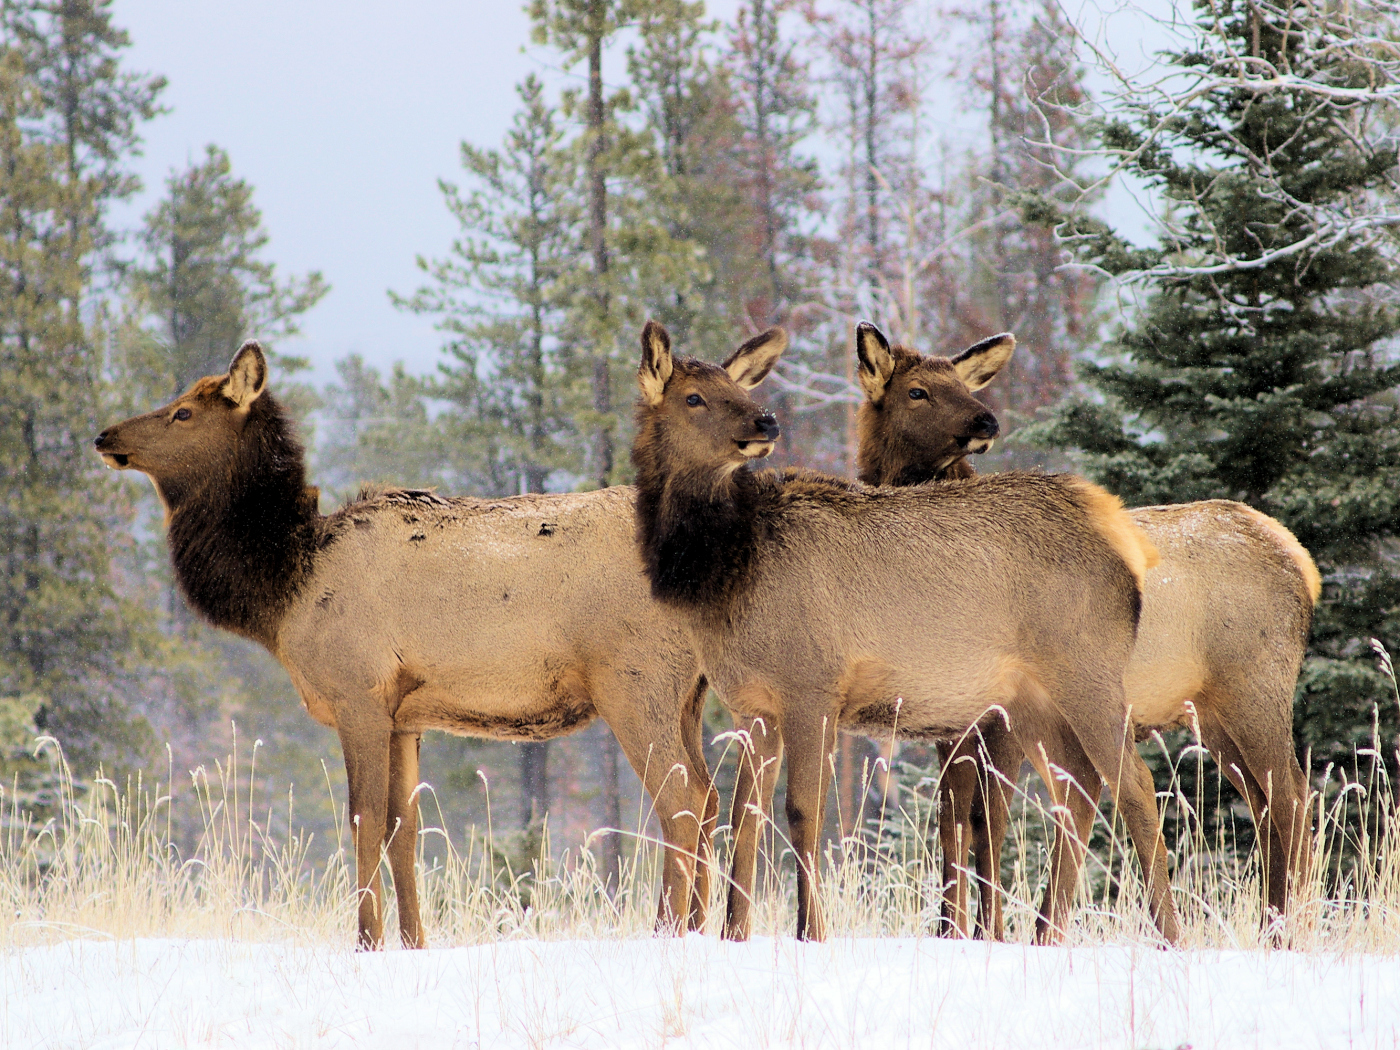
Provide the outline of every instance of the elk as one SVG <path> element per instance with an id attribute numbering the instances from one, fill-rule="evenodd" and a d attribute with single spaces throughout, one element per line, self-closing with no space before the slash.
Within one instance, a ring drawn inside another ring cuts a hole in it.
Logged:
<path id="1" fill-rule="evenodd" d="M 778 761 L 787 755 L 786 817 L 798 871 L 798 937 L 819 941 L 826 933 L 817 895 L 817 846 L 837 731 L 944 739 L 983 719 L 992 704 L 1004 706 L 1018 732 L 1031 733 L 1044 724 L 1069 724 L 1116 795 L 1139 856 L 1154 920 L 1168 942 L 1178 933 L 1150 775 L 1127 736 L 1122 675 L 1133 646 L 1139 602 L 1139 580 L 1156 555 L 1113 497 L 1081 478 L 1015 474 L 912 489 L 877 489 L 812 472 L 747 470 L 773 449 L 780 427 L 749 396 L 787 345 L 782 329 L 772 329 L 745 343 L 721 366 L 673 356 L 665 328 L 650 321 L 643 330 L 635 443 L 637 537 L 653 596 L 685 616 L 704 674 L 732 713 L 764 727 L 751 735 L 750 783 L 733 798 L 735 849 L 724 935 L 742 940 L 749 932 L 759 818 L 770 811 Z"/>
<path id="2" fill-rule="evenodd" d="M 382 947 L 381 846 L 395 883 L 401 940 L 407 948 L 424 946 L 414 873 L 420 735 L 428 729 L 514 741 L 550 739 L 603 718 L 654 800 L 666 846 L 658 927 L 701 924 L 706 890 L 695 861 L 719 809 L 697 735 L 705 689 L 682 617 L 650 597 L 633 537 L 632 489 L 498 499 L 446 499 L 424 490 L 369 490 L 328 517 L 318 513 L 318 491 L 305 484 L 304 453 L 281 406 L 268 389 L 268 363 L 257 341 L 239 348 L 226 375 L 202 378 L 167 406 L 110 427 L 94 440 L 108 466 L 147 473 L 162 502 L 176 579 L 189 604 L 211 623 L 261 644 L 281 662 L 311 717 L 336 731 L 343 746 L 357 864 L 359 948 Z"/>
<path id="3" fill-rule="evenodd" d="M 1211 500 L 1179 505 L 1138 508 L 1127 512 L 1157 548 L 1161 561 L 1146 574 L 1137 639 L 1124 681 L 1137 739 L 1164 728 L 1191 725 L 1246 801 L 1263 841 L 1263 921 L 1285 914 L 1291 890 L 1306 877 L 1310 831 L 1307 782 L 1294 754 L 1291 705 L 1321 580 L 1311 557 L 1283 524 L 1239 502 Z M 1012 355 L 1016 340 L 1008 332 L 982 341 L 949 359 L 890 345 L 875 326 L 862 323 L 856 333 L 858 375 L 866 397 L 858 412 L 859 478 L 871 485 L 911 485 L 974 475 L 965 455 L 986 450 L 997 430 L 973 392 L 989 384 Z M 993 723 L 983 729 L 983 749 L 968 737 L 956 749 L 944 744 L 939 813 L 944 859 L 945 919 L 962 936 L 970 933 L 965 858 L 971 845 L 979 884 L 978 928 L 983 935 L 1003 939 L 998 872 L 1007 823 L 1007 795 L 1023 753 L 1004 726 Z M 1071 775 L 1078 785 L 1061 801 L 1073 812 L 1073 825 L 1057 824 L 1057 835 L 1072 834 L 1072 843 L 1057 842 L 1041 918 L 1051 915 L 1051 897 L 1072 895 L 1103 783 L 1078 749 L 1064 750 L 1048 739 L 1043 760 Z"/>

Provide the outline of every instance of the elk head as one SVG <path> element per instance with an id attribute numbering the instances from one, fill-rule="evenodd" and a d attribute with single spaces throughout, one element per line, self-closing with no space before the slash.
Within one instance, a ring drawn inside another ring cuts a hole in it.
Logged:
<path id="1" fill-rule="evenodd" d="M 184 493 L 202 486 L 210 477 L 225 475 L 236 453 L 250 414 L 267 388 L 268 364 L 260 344 L 250 339 L 236 352 L 227 374 L 199 379 L 184 393 L 166 406 L 109 427 L 96 437 L 94 444 L 103 461 L 112 469 L 134 469 L 149 475 L 168 511 Z"/>
<path id="2" fill-rule="evenodd" d="M 858 377 L 867 398 L 858 411 L 860 479 L 871 484 L 912 484 L 940 478 L 966 455 L 987 452 L 1000 429 L 996 417 L 971 394 L 988 384 L 1006 363 L 1015 348 L 1015 337 L 1007 332 L 980 341 L 953 358 L 926 356 L 900 346 L 891 346 L 876 326 L 863 321 L 856 329 Z"/>
<path id="3" fill-rule="evenodd" d="M 776 418 L 753 401 L 748 392 L 765 378 L 786 346 L 786 333 L 780 328 L 772 328 L 744 343 L 721 367 L 691 358 L 673 358 L 667 331 L 655 321 L 649 321 L 642 332 L 642 356 L 638 376 L 641 393 L 638 408 L 637 458 L 640 471 L 652 464 L 666 475 L 699 478 L 717 473 L 724 478 L 747 462 L 768 456 L 780 432 Z"/>

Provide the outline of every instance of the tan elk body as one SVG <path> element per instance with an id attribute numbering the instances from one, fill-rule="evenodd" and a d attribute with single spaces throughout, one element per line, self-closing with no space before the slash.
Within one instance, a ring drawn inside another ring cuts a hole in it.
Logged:
<path id="1" fill-rule="evenodd" d="M 1146 575 L 1136 644 L 1125 675 L 1126 694 L 1138 739 L 1155 729 L 1198 725 L 1202 741 L 1246 799 L 1267 847 L 1263 855 L 1265 920 L 1286 910 L 1290 890 L 1305 875 L 1310 825 L 1307 782 L 1294 754 L 1291 703 L 1321 582 L 1311 557 L 1283 525 L 1239 502 L 1213 500 L 1128 511 L 1156 546 L 1161 559 Z M 867 397 L 858 414 L 860 478 L 870 484 L 914 484 L 973 475 L 964 455 L 986 447 L 985 409 L 971 394 L 992 380 L 1015 349 L 1012 335 L 993 336 L 949 360 L 889 345 L 873 326 L 862 325 L 857 334 L 859 377 Z M 972 847 L 980 888 L 978 926 L 997 940 L 1003 935 L 998 876 L 1007 820 L 1008 782 L 1014 782 L 1024 749 L 1002 724 L 987 724 L 980 733 L 986 756 L 1001 774 L 988 776 L 978 738 L 966 737 L 957 751 L 945 745 L 939 820 L 944 851 L 945 918 L 965 936 L 970 926 L 965 858 Z M 1027 754 L 1038 766 L 1053 765 L 1075 777 L 1080 790 L 1052 785 L 1052 796 L 1074 813 L 1074 844 L 1059 843 L 1042 916 L 1067 906 L 1101 789 L 1100 778 L 1071 739 L 1050 736 L 1043 755 Z"/>
<path id="2" fill-rule="evenodd" d="M 735 791 L 735 862 L 725 934 L 741 938 L 748 934 L 758 823 L 751 806 L 769 807 L 779 758 L 787 751 L 787 825 L 798 864 L 798 934 L 805 939 L 824 936 L 816 895 L 818 839 L 837 727 L 870 734 L 941 738 L 957 734 L 999 703 L 1027 727 L 1047 716 L 1070 723 L 1115 789 L 1143 866 L 1154 917 L 1169 940 L 1177 931 L 1150 776 L 1125 734 L 1122 676 L 1133 642 L 1139 599 L 1138 578 L 1156 556 L 1113 497 L 1079 478 L 1014 475 L 926 489 L 873 489 L 817 474 L 743 469 L 772 449 L 778 426 L 746 393 L 767 374 L 786 342 L 779 329 L 747 342 L 723 367 L 672 357 L 666 332 L 653 321 L 644 330 L 636 444 L 638 538 L 654 595 L 686 616 L 706 676 L 735 715 L 762 721 L 765 732 L 753 734 L 752 788 Z"/>
<path id="3" fill-rule="evenodd" d="M 667 846 L 660 923 L 683 923 L 689 911 L 701 818 L 713 800 L 696 728 L 705 688 L 681 618 L 650 598 L 634 539 L 634 490 L 618 488 L 584 494 L 524 496 L 502 500 L 446 499 L 416 489 L 370 492 L 327 517 L 318 514 L 316 491 L 305 487 L 302 451 L 267 386 L 267 364 L 256 342 L 241 347 L 226 376 L 204 378 L 173 403 L 105 430 L 95 444 L 108 465 L 148 473 L 163 501 L 177 581 L 192 606 L 213 623 L 261 643 L 283 664 L 312 718 L 337 730 L 343 747 L 357 851 L 360 947 L 377 947 L 382 942 L 381 845 L 386 849 L 397 892 L 401 938 L 408 947 L 423 945 L 414 874 L 419 737 L 427 729 L 516 741 L 550 739 L 603 717 L 654 799 Z"/>

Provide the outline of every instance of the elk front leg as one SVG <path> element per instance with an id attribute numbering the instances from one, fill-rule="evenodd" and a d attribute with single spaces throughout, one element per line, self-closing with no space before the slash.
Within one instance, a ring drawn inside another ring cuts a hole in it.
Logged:
<path id="1" fill-rule="evenodd" d="M 942 853 L 942 903 L 939 931 L 941 935 L 966 938 L 971 936 L 970 894 L 966 868 L 967 854 L 973 838 L 971 819 L 978 772 L 975 751 L 968 737 L 956 743 L 939 742 L 940 772 L 938 787 L 939 834 Z"/>
<path id="2" fill-rule="evenodd" d="M 824 820 L 831 768 L 836 748 L 836 719 L 834 711 L 817 724 L 800 723 L 785 730 L 785 742 L 788 748 L 788 770 L 786 809 L 790 841 L 797 861 L 798 940 L 823 941 L 826 937 L 826 927 L 819 900 L 819 865 L 818 844 Z"/>
<path id="3" fill-rule="evenodd" d="M 386 827 L 389 787 L 391 725 L 386 718 L 368 724 L 342 719 L 339 732 L 346 767 L 350 826 L 354 840 L 357 872 L 358 916 L 358 950 L 376 950 L 383 947 L 383 897 L 379 868 Z"/>
<path id="4" fill-rule="evenodd" d="M 703 929 L 708 912 L 712 872 L 715 866 L 714 837 L 719 811 L 719 794 L 714 785 L 704 754 L 702 729 L 704 705 L 709 689 L 707 680 L 702 676 L 695 686 L 682 728 L 682 740 L 689 762 L 692 779 L 705 788 L 705 804 L 700 828 L 690 909 L 686 927 L 694 932 Z"/>
<path id="5" fill-rule="evenodd" d="M 777 725 L 767 725 L 765 720 L 735 718 L 744 741 L 739 753 L 736 780 L 731 808 L 732 850 L 732 866 L 723 936 L 726 940 L 745 941 L 750 937 L 752 919 L 751 915 L 755 892 L 760 834 L 771 818 L 773 797 L 783 754 L 783 742 Z"/>
<path id="6" fill-rule="evenodd" d="M 405 948 L 415 949 L 425 947 L 425 940 L 421 925 L 415 866 L 418 825 L 418 807 L 414 794 L 419 782 L 420 733 L 395 733 L 390 736 L 389 787 L 387 821 L 387 850 L 396 894 L 401 942 Z"/>

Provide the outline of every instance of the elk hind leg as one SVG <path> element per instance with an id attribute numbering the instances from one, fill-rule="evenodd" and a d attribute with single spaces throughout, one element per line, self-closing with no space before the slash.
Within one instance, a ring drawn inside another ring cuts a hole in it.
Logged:
<path id="1" fill-rule="evenodd" d="M 942 857 L 942 896 L 939 932 L 942 936 L 967 938 L 971 936 L 970 892 L 967 874 L 967 855 L 974 838 L 972 816 L 979 774 L 979 763 L 973 738 L 970 734 L 957 742 L 939 742 L 940 772 L 938 787 L 939 834 Z"/>
<path id="2" fill-rule="evenodd" d="M 419 756 L 422 734 L 395 732 L 390 738 L 388 806 L 386 823 L 387 851 L 396 896 L 401 940 L 404 947 L 413 949 L 425 947 L 425 940 L 421 924 L 415 867 L 418 830 L 418 808 L 415 794 L 419 780 Z"/>
<path id="3" fill-rule="evenodd" d="M 683 741 L 683 718 L 666 719 L 664 727 L 634 716 L 607 719 L 626 757 L 653 800 L 664 843 L 662 883 L 656 928 L 660 932 L 681 932 L 692 907 L 693 884 L 702 823 L 708 803 L 709 774 L 697 775 Z M 629 705 L 633 711 L 647 709 L 639 702 Z"/>
<path id="4" fill-rule="evenodd" d="M 1042 728 L 1037 740 L 1028 743 L 1028 751 L 1052 801 L 1054 838 L 1051 850 L 1049 875 L 1036 924 L 1035 939 L 1038 944 L 1059 943 L 1067 929 L 1102 786 L 1102 780 L 1067 724 Z"/>
<path id="5" fill-rule="evenodd" d="M 1203 743 L 1215 756 L 1223 772 L 1246 799 L 1257 829 L 1263 870 L 1263 903 L 1262 922 L 1266 925 L 1286 913 L 1291 891 L 1306 879 L 1311 820 L 1306 779 L 1294 755 L 1291 730 L 1282 719 L 1252 719 L 1238 715 L 1227 717 L 1209 700 L 1199 705 Z"/>
<path id="6" fill-rule="evenodd" d="M 1172 945 L 1179 939 L 1179 927 L 1172 898 L 1167 863 L 1167 851 L 1159 820 L 1152 777 L 1128 733 L 1127 709 L 1119 676 L 1109 673 L 1098 676 L 1106 684 L 1096 690 L 1085 689 L 1077 695 L 1082 702 L 1067 714 L 1087 757 L 1113 792 L 1114 801 L 1133 842 L 1143 874 L 1150 913 L 1161 935 Z"/>
<path id="7" fill-rule="evenodd" d="M 706 796 L 700 828 L 691 901 L 686 928 L 693 931 L 701 930 L 705 923 L 709 905 L 711 880 L 715 868 L 714 835 L 718 821 L 719 793 L 715 787 L 704 755 L 702 729 L 704 707 L 709 687 L 703 675 L 696 685 L 682 725 L 683 744 L 689 761 L 690 775 L 704 787 Z"/>
<path id="8" fill-rule="evenodd" d="M 1018 775 L 1023 756 L 1022 747 L 999 716 L 982 733 L 977 791 L 971 816 L 973 853 L 978 879 L 978 936 L 985 939 L 1004 941 L 1004 920 L 1000 875 L 1001 855 L 1010 821 L 1010 793 Z"/>

